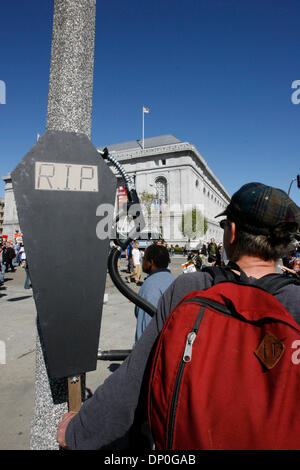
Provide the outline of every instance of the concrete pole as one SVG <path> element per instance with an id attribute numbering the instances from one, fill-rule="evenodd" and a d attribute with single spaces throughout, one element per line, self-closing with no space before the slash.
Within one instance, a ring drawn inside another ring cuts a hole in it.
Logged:
<path id="1" fill-rule="evenodd" d="M 51 60 L 47 118 L 47 130 L 56 130 L 83 133 L 90 137 L 91 130 L 93 80 L 95 22 L 96 0 L 55 0 Z"/>
<path id="2" fill-rule="evenodd" d="M 52 45 L 47 116 L 47 130 L 54 130 L 86 134 L 90 139 L 91 131 L 92 101 L 93 81 L 96 0 L 55 0 L 54 11 Z M 49 378 L 47 371 L 47 362 L 44 352 L 43 342 L 37 322 L 36 372 L 35 377 L 35 399 L 34 414 L 31 425 L 30 446 L 31 450 L 58 450 L 59 446 L 56 440 L 57 426 L 64 413 L 68 411 L 68 389 L 67 378 L 57 379 Z M 84 389 L 84 376 L 81 380 Z"/>

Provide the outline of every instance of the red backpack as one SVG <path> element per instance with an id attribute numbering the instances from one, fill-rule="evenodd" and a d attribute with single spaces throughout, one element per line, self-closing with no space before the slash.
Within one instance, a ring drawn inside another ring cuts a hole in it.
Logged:
<path id="1" fill-rule="evenodd" d="M 255 285 L 250 285 L 243 272 L 239 279 L 228 269 L 218 269 L 214 286 L 206 290 L 192 292 L 182 299 L 169 315 L 164 325 L 155 350 L 150 379 L 148 405 L 148 417 L 151 430 L 157 449 L 206 449 L 223 450 L 300 449 L 300 327 L 285 308 L 272 294 L 284 284 L 297 281 L 278 274 L 265 276 Z"/>

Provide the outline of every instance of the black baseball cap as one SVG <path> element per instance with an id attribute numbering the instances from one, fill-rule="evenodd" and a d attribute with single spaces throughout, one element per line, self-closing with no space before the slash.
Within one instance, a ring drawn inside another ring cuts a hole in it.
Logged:
<path id="1" fill-rule="evenodd" d="M 273 235 L 281 237 L 291 233 L 296 238 L 300 240 L 300 209 L 289 197 L 283 190 L 256 182 L 252 182 L 244 185 L 233 195 L 229 204 L 225 210 L 215 217 L 225 215 L 231 220 L 237 223 L 240 228 L 248 233 L 266 235 Z"/>

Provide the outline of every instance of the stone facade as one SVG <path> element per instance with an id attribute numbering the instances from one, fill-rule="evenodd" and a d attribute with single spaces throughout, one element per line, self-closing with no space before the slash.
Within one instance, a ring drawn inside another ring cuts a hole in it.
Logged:
<path id="1" fill-rule="evenodd" d="M 151 230 L 160 231 L 167 242 L 182 245 L 187 242 L 187 238 L 182 235 L 180 228 L 183 213 L 187 212 L 195 207 L 202 211 L 208 223 L 208 229 L 205 235 L 191 241 L 191 246 L 195 246 L 200 242 L 209 241 L 212 236 L 218 241 L 222 240 L 223 231 L 219 228 L 219 223 L 215 216 L 223 210 L 229 202 L 230 197 L 226 190 L 195 147 L 187 142 L 183 142 L 171 135 L 144 140 L 144 150 L 139 140 L 107 147 L 109 151 L 122 165 L 127 173 L 134 179 L 137 191 L 140 196 L 144 192 L 158 196 L 158 203 L 156 209 L 157 219 L 162 219 L 155 222 L 155 206 L 151 212 Z M 115 172 L 119 180 L 118 186 L 124 185 L 123 181 Z M 145 219 L 149 219 L 146 211 L 144 211 Z"/>

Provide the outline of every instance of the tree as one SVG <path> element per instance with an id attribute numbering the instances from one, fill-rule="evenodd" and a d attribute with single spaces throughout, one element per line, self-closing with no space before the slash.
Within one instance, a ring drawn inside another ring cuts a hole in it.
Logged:
<path id="1" fill-rule="evenodd" d="M 156 194 L 145 192 L 147 191 L 143 191 L 139 196 L 139 197 L 142 207 L 146 207 L 145 208 L 147 212 L 147 222 L 148 230 L 150 230 L 151 226 L 151 216 L 152 206 L 158 197 L 157 192 Z"/>
<path id="2" fill-rule="evenodd" d="M 182 214 L 181 224 L 179 228 L 184 237 L 188 238 L 189 243 L 191 239 L 193 240 L 202 237 L 207 232 L 208 226 L 206 218 L 203 215 L 201 211 L 194 207 L 193 209 Z"/>
<path id="3" fill-rule="evenodd" d="M 139 196 L 139 198 L 141 202 L 145 207 L 149 217 L 151 213 L 151 208 L 153 203 L 154 203 L 158 196 L 157 194 L 149 193 L 145 191 L 143 191 Z"/>

